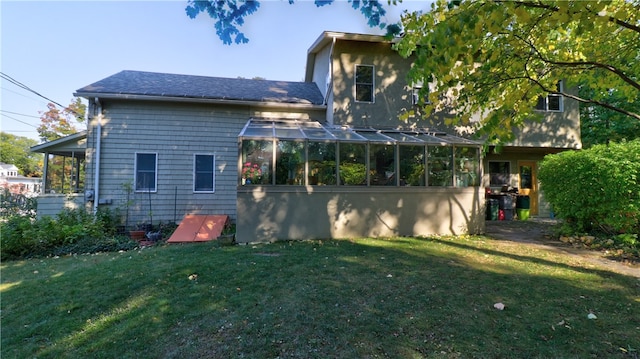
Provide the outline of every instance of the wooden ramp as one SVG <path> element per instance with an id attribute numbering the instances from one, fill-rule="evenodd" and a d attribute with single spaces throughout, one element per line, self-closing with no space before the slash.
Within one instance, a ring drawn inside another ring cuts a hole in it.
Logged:
<path id="1" fill-rule="evenodd" d="M 167 241 L 169 243 L 174 243 L 197 242 L 208 241 L 217 239 L 221 234 L 225 225 L 230 218 L 226 215 L 186 215 L 172 235 Z"/>

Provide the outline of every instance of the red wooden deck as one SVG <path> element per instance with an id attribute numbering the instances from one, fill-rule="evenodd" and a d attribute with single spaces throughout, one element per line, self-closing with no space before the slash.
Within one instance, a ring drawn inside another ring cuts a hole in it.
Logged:
<path id="1" fill-rule="evenodd" d="M 167 242 L 172 243 L 197 242 L 208 241 L 217 239 L 221 234 L 225 225 L 230 218 L 226 215 L 186 215 L 182 221 Z"/>

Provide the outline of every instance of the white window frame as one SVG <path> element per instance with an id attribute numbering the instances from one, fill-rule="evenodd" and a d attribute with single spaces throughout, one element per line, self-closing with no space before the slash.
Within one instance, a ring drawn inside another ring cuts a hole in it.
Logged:
<path id="1" fill-rule="evenodd" d="M 353 91 L 354 101 L 360 103 L 375 103 L 375 66 L 373 65 L 360 64 L 356 64 L 354 70 L 354 84 Z M 357 75 L 359 67 L 371 67 L 371 82 L 358 82 L 358 77 Z M 358 100 L 358 93 L 357 89 L 359 85 L 367 86 L 371 86 L 371 100 L 369 101 Z"/>
<path id="2" fill-rule="evenodd" d="M 193 193 L 215 193 L 216 182 L 215 179 L 216 179 L 215 154 L 211 153 L 194 153 L 193 158 Z M 212 179 L 212 190 L 198 190 L 196 187 L 196 180 L 198 172 L 197 167 L 197 160 L 196 160 L 198 156 L 207 156 L 211 157 L 212 161 L 212 169 L 211 173 Z"/>
<path id="3" fill-rule="evenodd" d="M 136 152 L 134 156 L 134 180 L 135 192 L 140 193 L 157 193 L 158 169 L 158 152 Z M 154 155 L 155 159 L 154 168 L 154 181 L 153 188 L 138 188 L 138 155 Z"/>
<path id="4" fill-rule="evenodd" d="M 543 99 L 542 108 L 538 107 L 538 104 L 536 104 L 535 110 L 542 112 L 564 112 L 564 96 L 557 94 L 548 94 L 547 96 L 539 99 Z M 558 98 L 558 102 L 559 108 L 555 109 L 550 109 L 549 106 L 550 103 L 549 98 Z M 563 80 L 559 81 L 557 86 L 558 92 L 563 92 L 564 88 Z"/>
<path id="5" fill-rule="evenodd" d="M 426 105 L 431 104 L 431 102 L 429 98 L 430 90 L 428 83 L 427 86 L 426 84 L 427 94 L 424 96 L 420 97 L 420 92 L 425 86 L 422 82 L 420 82 L 413 85 L 412 88 L 411 99 L 412 97 L 412 105 L 417 106 L 422 105 Z"/>

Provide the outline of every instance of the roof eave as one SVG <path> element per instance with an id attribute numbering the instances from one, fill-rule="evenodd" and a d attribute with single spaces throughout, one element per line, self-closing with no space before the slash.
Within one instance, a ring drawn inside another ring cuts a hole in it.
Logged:
<path id="1" fill-rule="evenodd" d="M 37 145 L 30 147 L 30 152 L 42 153 L 46 152 L 46 150 L 52 147 L 68 142 L 80 140 L 87 137 L 87 130 L 85 130 L 76 133 L 47 142 Z"/>
<path id="2" fill-rule="evenodd" d="M 224 99 L 185 97 L 150 95 L 129 94 L 111 93 L 87 92 L 75 92 L 74 96 L 90 99 L 94 98 L 123 100 L 156 101 L 190 103 L 224 104 L 225 105 L 241 105 L 263 107 L 295 108 L 316 109 L 326 109 L 326 105 L 322 105 L 307 103 L 294 103 L 271 101 L 262 101 L 242 100 Z"/>

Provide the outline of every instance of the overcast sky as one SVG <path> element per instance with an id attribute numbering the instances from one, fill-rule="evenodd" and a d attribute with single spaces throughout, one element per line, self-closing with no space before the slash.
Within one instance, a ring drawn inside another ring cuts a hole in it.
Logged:
<path id="1" fill-rule="evenodd" d="M 303 81 L 307 50 L 323 31 L 338 31 L 377 34 L 384 34 L 383 30 L 368 27 L 365 18 L 344 1 L 317 9 L 312 1 L 298 1 L 290 6 L 287 1 L 261 1 L 261 8 L 248 18 L 242 29 L 251 42 L 241 45 L 224 45 L 214 32 L 213 21 L 204 14 L 192 21 L 185 13 L 187 1 L 10 1 L 0 0 L 1 28 L 1 71 L 43 96 L 64 105 L 70 104 L 76 90 L 123 70 L 134 70 L 208 76 L 253 78 L 257 76 L 272 80 Z M 0 103 L 0 129 L 11 134 L 38 139 L 36 128 L 39 124 L 40 113 L 46 111 L 47 100 L 2 79 Z M 386 21 L 390 23 L 398 21 L 403 9 L 416 10 L 429 8 L 429 1 L 405 1 L 389 10 Z"/>

